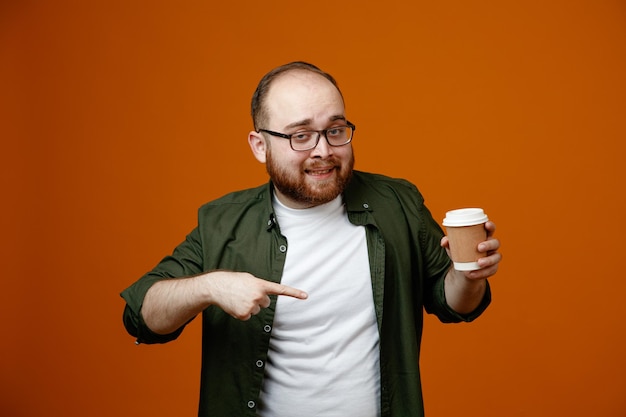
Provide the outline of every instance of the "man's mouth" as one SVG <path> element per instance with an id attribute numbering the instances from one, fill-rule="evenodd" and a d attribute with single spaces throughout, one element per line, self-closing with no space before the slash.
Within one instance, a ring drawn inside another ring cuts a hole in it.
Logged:
<path id="1" fill-rule="evenodd" d="M 320 168 L 308 169 L 305 172 L 310 175 L 315 176 L 323 176 L 332 173 L 335 169 L 334 165 L 333 167 L 324 168 Z"/>

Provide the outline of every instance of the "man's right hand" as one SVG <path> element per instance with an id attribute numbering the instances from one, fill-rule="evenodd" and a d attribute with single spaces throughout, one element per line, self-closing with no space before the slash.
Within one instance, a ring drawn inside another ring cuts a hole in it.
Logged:
<path id="1" fill-rule="evenodd" d="M 262 308 L 267 308 L 270 304 L 270 295 L 288 296 L 300 299 L 306 299 L 309 295 L 302 290 L 258 278 L 248 273 L 242 272 L 215 271 L 206 275 L 206 282 L 209 293 L 209 304 L 218 306 L 235 318 L 241 320 L 248 320 L 251 316 L 259 313 Z"/>

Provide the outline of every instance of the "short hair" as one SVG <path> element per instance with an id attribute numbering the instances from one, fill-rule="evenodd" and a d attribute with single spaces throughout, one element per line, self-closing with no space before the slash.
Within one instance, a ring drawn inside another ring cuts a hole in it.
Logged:
<path id="1" fill-rule="evenodd" d="M 268 117 L 267 110 L 264 102 L 272 82 L 280 76 L 288 72 L 300 70 L 309 71 L 321 75 L 332 83 L 337 89 L 343 100 L 343 96 L 334 77 L 328 73 L 323 71 L 315 65 L 302 61 L 295 61 L 275 68 L 268 72 L 260 81 L 252 97 L 251 106 L 251 113 L 254 129 L 258 131 L 267 121 Z"/>

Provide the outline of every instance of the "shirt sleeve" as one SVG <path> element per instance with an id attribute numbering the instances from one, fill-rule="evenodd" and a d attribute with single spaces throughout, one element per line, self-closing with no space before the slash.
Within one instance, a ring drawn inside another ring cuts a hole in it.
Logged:
<path id="1" fill-rule="evenodd" d="M 126 303 L 123 314 L 123 323 L 128 333 L 136 338 L 137 343 L 165 343 L 175 339 L 183 332 L 184 326 L 169 334 L 163 335 L 152 332 L 145 323 L 141 314 L 141 310 L 145 296 L 150 287 L 161 280 L 193 276 L 202 272 L 202 251 L 199 236 L 198 229 L 194 229 L 181 244 L 176 247 L 172 254 L 164 258 L 156 267 L 126 289 L 120 294 Z"/>
<path id="2" fill-rule="evenodd" d="M 487 282 L 486 290 L 482 300 L 478 307 L 473 311 L 467 314 L 460 314 L 453 310 L 448 304 L 445 297 L 444 279 L 439 279 L 436 283 L 433 289 L 434 293 L 434 302 L 431 307 L 432 311 L 442 322 L 447 323 L 470 322 L 476 319 L 484 312 L 491 302 L 491 292 L 489 283 Z"/>

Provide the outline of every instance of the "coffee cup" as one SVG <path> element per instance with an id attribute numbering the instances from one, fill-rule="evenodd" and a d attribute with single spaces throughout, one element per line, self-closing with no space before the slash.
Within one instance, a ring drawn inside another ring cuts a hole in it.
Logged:
<path id="1" fill-rule="evenodd" d="M 455 269 L 459 271 L 470 271 L 480 269 L 477 262 L 479 258 L 485 255 L 477 250 L 478 244 L 486 240 L 486 231 L 483 224 L 488 221 L 488 217 L 481 208 L 463 208 L 447 212 L 443 222 L 446 229 L 449 242 L 450 253 Z"/>

